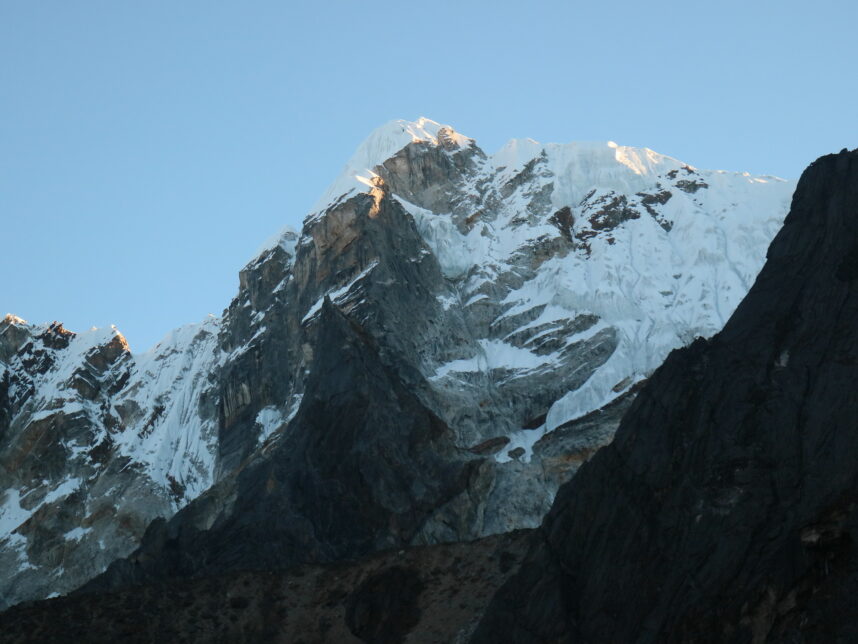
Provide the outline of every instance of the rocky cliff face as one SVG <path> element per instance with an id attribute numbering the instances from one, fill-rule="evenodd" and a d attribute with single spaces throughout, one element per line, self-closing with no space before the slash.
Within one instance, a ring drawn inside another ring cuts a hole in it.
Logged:
<path id="1" fill-rule="evenodd" d="M 601 641 L 846 642 L 858 639 L 854 605 L 858 582 L 858 558 L 855 545 L 858 532 L 858 408 L 853 385 L 858 375 L 858 150 L 816 160 L 801 177 L 788 218 L 769 249 L 767 263 L 747 296 L 720 334 L 672 353 L 646 384 L 625 416 L 612 444 L 598 452 L 560 491 L 519 573 L 498 593 L 475 638 L 475 642 L 594 642 Z"/>
<path id="2" fill-rule="evenodd" d="M 670 350 L 720 329 L 761 267 L 765 247 L 780 225 L 793 185 L 777 178 L 698 170 L 658 153 L 608 144 L 542 145 L 530 140 L 513 141 L 492 157 L 454 130 L 424 119 L 385 125 L 365 142 L 304 223 L 303 231 L 278 234 L 241 273 L 239 293 L 222 316 L 177 330 L 145 355 L 130 355 L 116 330 L 71 334 L 57 326 L 38 328 L 10 316 L 0 327 L 0 543 L 1 595 L 7 603 L 71 589 L 135 549 L 152 518 L 177 516 L 152 523 L 139 550 L 98 582 L 107 585 L 161 577 L 169 571 L 195 574 L 239 567 L 330 560 L 403 544 L 461 540 L 538 524 L 559 486 L 594 450 L 608 442 L 639 386 Z M 229 546 L 253 535 L 255 552 Z"/>
<path id="3" fill-rule="evenodd" d="M 210 469 L 202 458 L 207 442 L 214 439 L 213 404 L 205 398 L 211 345 L 216 337 L 214 323 L 179 330 L 144 356 L 132 356 L 122 336 L 114 328 L 75 334 L 58 324 L 31 326 L 10 315 L 0 322 L 0 486 L 4 490 L 0 514 L 0 607 L 27 598 L 67 592 L 137 545 L 150 520 L 173 513 L 186 494 L 199 493 L 211 483 Z"/>

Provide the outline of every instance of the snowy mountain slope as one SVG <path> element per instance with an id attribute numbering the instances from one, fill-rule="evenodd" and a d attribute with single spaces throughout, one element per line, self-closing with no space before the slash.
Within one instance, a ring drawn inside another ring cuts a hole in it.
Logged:
<path id="1" fill-rule="evenodd" d="M 423 118 L 413 123 L 398 121 L 385 125 L 370 136 L 320 202 L 333 203 L 379 177 L 416 221 L 418 228 L 455 286 L 457 304 L 477 337 L 470 354 L 425 373 L 438 388 L 461 386 L 477 373 L 488 374 L 496 387 L 509 389 L 516 381 L 570 367 L 568 348 L 595 337 L 615 345 L 607 361 L 588 376 L 586 382 L 554 400 L 539 431 L 515 432 L 510 447 L 532 445 L 542 434 L 609 403 L 658 366 L 669 351 L 696 337 L 714 334 L 741 300 L 762 265 L 766 246 L 780 225 L 794 188 L 794 182 L 739 173 L 700 170 L 655 152 L 607 143 L 540 144 L 531 140 L 513 140 L 489 158 L 470 139 Z M 587 327 L 563 330 L 564 325 L 577 318 Z"/>
<path id="2" fill-rule="evenodd" d="M 858 640 L 855 612 L 858 575 L 854 545 L 858 519 L 858 439 L 854 385 L 858 372 L 858 150 L 844 150 L 813 161 L 800 178 L 786 221 L 768 249 L 765 267 L 721 333 L 672 353 L 645 384 L 610 445 L 603 449 L 559 492 L 517 574 L 496 594 L 471 643 L 610 642 L 845 642 Z"/>
<path id="3" fill-rule="evenodd" d="M 134 548 L 152 517 L 169 516 L 197 497 L 194 525 L 209 525 L 241 511 L 234 474 L 275 458 L 310 416 L 300 410 L 328 393 L 317 379 L 308 395 L 307 386 L 333 318 L 327 303 L 357 325 L 388 371 L 452 431 L 450 459 L 475 465 L 468 487 L 429 510 L 413 540 L 428 542 L 468 538 L 538 523 L 561 482 L 611 435 L 638 382 L 646 378 L 673 348 L 718 331 L 753 281 L 788 206 L 794 183 L 775 178 L 697 169 L 649 150 L 595 143 L 547 144 L 515 139 L 489 157 L 471 139 L 427 119 L 383 125 L 364 142 L 306 219 L 301 235 L 286 229 L 268 241 L 240 274 L 240 291 L 222 317 L 177 329 L 146 354 L 131 355 L 115 330 L 72 335 L 60 327 L 37 327 L 9 317 L 0 325 L 0 491 L 0 561 L 10 573 L 0 577 L 1 594 L 10 602 L 73 588 Z"/>
<path id="4" fill-rule="evenodd" d="M 176 330 L 146 354 L 132 356 L 122 336 L 114 327 L 75 334 L 58 325 L 27 325 L 23 320 L 8 315 L 0 325 L 0 341 L 6 354 L 3 382 L 7 421 L 0 436 L 0 486 L 6 493 L 0 508 L 0 557 L 4 602 L 71 589 L 135 546 L 150 520 L 171 513 L 212 484 L 216 431 L 213 414 L 205 415 L 204 390 L 216 359 L 217 319 Z"/>

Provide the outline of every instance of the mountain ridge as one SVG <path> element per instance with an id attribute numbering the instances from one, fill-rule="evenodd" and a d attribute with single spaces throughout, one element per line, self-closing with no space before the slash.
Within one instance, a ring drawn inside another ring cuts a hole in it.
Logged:
<path id="1" fill-rule="evenodd" d="M 389 155 L 352 182 L 321 215 L 311 212 L 301 233 L 282 233 L 241 270 L 239 292 L 222 317 L 178 329 L 146 354 L 134 354 L 99 343 L 66 355 L 64 331 L 47 332 L 9 317 L 0 326 L 0 357 L 4 358 L 0 438 L 1 516 L 0 558 L 14 573 L 2 594 L 14 600 L 70 590 L 139 545 L 146 527 L 156 516 L 167 517 L 268 454 L 294 429 L 329 317 L 319 315 L 331 305 L 377 344 L 379 357 L 426 409 L 450 428 L 451 463 L 479 462 L 464 489 L 424 519 L 418 538 L 428 542 L 466 539 L 538 524 L 560 484 L 597 448 L 607 442 L 636 388 L 673 348 L 717 331 L 756 275 L 769 240 L 779 225 L 793 184 L 738 174 L 703 171 L 653 153 L 639 157 L 620 146 L 514 146 L 504 152 L 502 169 L 469 138 L 424 119 L 397 132 L 403 143 Z M 66 568 L 64 560 L 92 561 Z"/>
<path id="2" fill-rule="evenodd" d="M 819 158 L 802 176 L 784 225 L 769 247 L 766 265 L 722 331 L 673 351 L 633 397 L 613 441 L 598 450 L 560 490 L 540 528 L 471 542 L 388 550 L 334 566 L 304 566 L 275 572 L 239 573 L 223 570 L 206 579 L 160 577 L 161 582 L 116 590 L 96 584 L 86 593 L 15 608 L 0 615 L 0 623 L 14 641 L 24 641 L 34 627 L 62 641 L 73 637 L 45 617 L 63 615 L 75 636 L 97 626 L 98 632 L 143 637 L 126 626 L 145 616 L 157 615 L 157 626 L 147 631 L 200 639 L 202 632 L 240 639 L 290 640 L 298 635 L 320 641 L 555 642 L 623 641 L 646 642 L 849 642 L 858 636 L 853 616 L 858 570 L 854 535 L 858 532 L 858 434 L 854 431 L 857 400 L 851 387 L 858 364 L 858 154 L 857 150 Z M 359 336 L 357 348 L 379 359 L 381 346 L 325 297 L 320 316 L 333 369 L 347 364 L 340 384 L 373 386 L 349 360 L 339 361 L 339 341 Z M 323 406 L 311 415 L 332 420 L 334 437 L 349 429 L 349 423 L 328 415 Z M 316 369 L 316 388 L 336 396 L 327 374 Z M 313 441 L 327 433 L 309 430 L 304 438 Z M 145 569 L 152 561 L 145 555 L 135 563 Z M 374 206 L 372 198 L 363 201 L 367 213 Z M 362 445 L 345 439 L 339 448 Z"/>

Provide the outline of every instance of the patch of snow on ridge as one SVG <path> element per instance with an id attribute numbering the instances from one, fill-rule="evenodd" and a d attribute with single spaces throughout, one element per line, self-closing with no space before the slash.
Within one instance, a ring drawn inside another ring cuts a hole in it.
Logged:
<path id="1" fill-rule="evenodd" d="M 349 293 L 354 286 L 371 272 L 378 264 L 379 260 L 374 260 L 356 276 L 345 285 L 329 292 L 318 298 L 308 311 L 303 317 L 301 322 L 303 324 L 312 318 L 321 310 L 325 297 L 329 297 L 332 302 L 336 303 Z"/>
<path id="2" fill-rule="evenodd" d="M 288 253 L 294 256 L 295 248 L 298 242 L 299 234 L 292 226 L 286 225 L 277 232 L 265 240 L 258 248 L 254 254 L 252 260 L 247 264 L 249 265 L 259 260 L 261 255 L 265 254 L 279 245 Z"/>
<path id="3" fill-rule="evenodd" d="M 72 494 L 80 488 L 83 482 L 80 478 L 70 477 L 48 492 L 43 501 L 43 504 L 48 504 L 66 497 Z"/>
<path id="4" fill-rule="evenodd" d="M 92 527 L 85 528 L 78 526 L 67 532 L 63 535 L 65 540 L 80 541 L 84 536 L 92 531 Z"/>
<path id="5" fill-rule="evenodd" d="M 67 478 L 48 492 L 40 502 L 28 510 L 21 506 L 22 496 L 20 490 L 12 488 L 5 491 L 5 497 L 0 504 L 0 540 L 14 536 L 13 532 L 30 519 L 33 514 L 44 505 L 50 504 L 62 499 L 75 492 L 80 486 L 82 482 L 79 478 Z"/>
<path id="6" fill-rule="evenodd" d="M 292 396 L 292 397 L 285 416 L 283 422 L 286 423 L 290 422 L 297 414 L 300 408 L 300 405 L 303 399 L 303 394 L 296 394 Z"/>
<path id="7" fill-rule="evenodd" d="M 0 539 L 7 537 L 30 517 L 33 511 L 29 511 L 22 508 L 20 504 L 21 497 L 19 489 L 8 489 L 5 493 L 5 498 L 0 504 Z"/>
<path id="8" fill-rule="evenodd" d="M 284 416 L 275 406 L 267 406 L 260 410 L 257 415 L 255 421 L 261 428 L 258 441 L 260 445 L 277 429 L 287 420 Z"/>
<path id="9" fill-rule="evenodd" d="M 482 339 L 478 341 L 479 351 L 474 357 L 455 360 L 438 366 L 435 373 L 429 379 L 436 380 L 460 373 L 486 372 L 497 369 L 503 369 L 515 372 L 525 372 L 543 367 L 552 363 L 555 359 L 555 354 L 538 355 L 524 348 L 518 347 L 499 340 Z"/>

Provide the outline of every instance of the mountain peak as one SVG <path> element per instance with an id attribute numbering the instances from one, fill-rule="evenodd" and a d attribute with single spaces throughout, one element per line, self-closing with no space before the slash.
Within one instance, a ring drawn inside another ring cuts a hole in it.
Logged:
<path id="1" fill-rule="evenodd" d="M 68 590 L 137 547 L 153 517 L 215 512 L 245 523 L 248 502 L 221 502 L 248 481 L 243 500 L 308 473 L 327 496 L 340 464 L 332 454 L 367 454 L 368 441 L 415 420 L 415 440 L 429 440 L 453 469 L 414 478 L 408 434 L 398 431 L 368 463 L 366 481 L 384 481 L 379 507 L 362 523 L 367 541 L 345 548 L 347 533 L 328 532 L 308 551 L 301 526 L 292 523 L 296 546 L 269 550 L 274 561 L 295 552 L 328 558 L 367 552 L 363 545 L 413 542 L 418 523 L 421 541 L 462 540 L 539 523 L 560 483 L 612 435 L 639 382 L 649 376 L 670 350 L 717 332 L 750 286 L 788 206 L 793 183 L 701 170 L 647 150 L 602 142 L 554 144 L 519 138 L 489 158 L 471 139 L 440 123 L 422 118 L 384 124 L 362 143 L 300 232 L 281 230 L 239 274 L 239 292 L 221 317 L 177 329 L 145 354 L 130 355 L 115 328 L 72 334 L 58 326 L 0 324 L 0 568 L 14 571 L 0 581 L 0 605 Z M 361 381 L 360 369 L 339 367 L 345 354 L 381 366 L 414 395 L 389 397 L 375 376 Z M 456 481 L 463 462 L 475 473 L 467 490 L 451 488 L 426 496 L 436 481 Z M 310 533 L 322 535 L 328 518 L 315 514 L 313 494 L 300 500 Z M 344 392 L 352 402 L 322 423 L 320 400 L 335 400 Z M 281 462 L 276 477 L 247 478 L 251 463 Z M 259 511 L 262 533 L 273 512 Z M 354 421 L 367 410 L 365 434 Z M 390 539 L 374 539 L 391 525 Z M 394 481 L 388 472 L 411 473 Z M 364 495 L 350 508 L 366 507 Z"/>
<path id="2" fill-rule="evenodd" d="M 421 116 L 415 121 L 408 121 L 401 119 L 391 121 L 375 130 L 367 140 L 377 136 L 382 136 L 389 133 L 395 135 L 400 132 L 411 136 L 411 142 L 428 142 L 439 146 L 445 140 L 453 143 L 459 147 L 466 147 L 473 143 L 472 139 L 458 132 L 451 126 L 441 124 L 431 119 Z"/>
<path id="3" fill-rule="evenodd" d="M 11 313 L 7 313 L 4 318 L 3 321 L 9 324 L 18 325 L 27 325 L 27 321 L 20 317 Z"/>
<path id="4" fill-rule="evenodd" d="M 402 119 L 393 120 L 375 129 L 358 147 L 339 175 L 311 209 L 311 216 L 320 214 L 344 195 L 365 191 L 367 182 L 373 175 L 373 168 L 388 159 L 408 144 L 424 142 L 442 147 L 450 151 L 467 148 L 475 144 L 474 140 L 456 131 L 451 127 L 421 116 L 415 122 Z"/>

